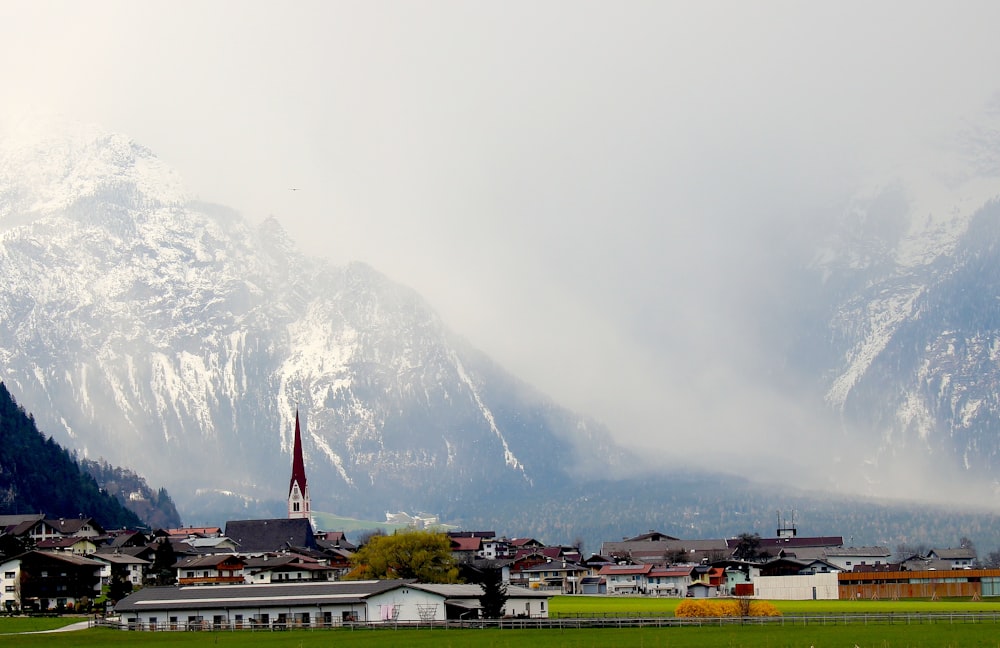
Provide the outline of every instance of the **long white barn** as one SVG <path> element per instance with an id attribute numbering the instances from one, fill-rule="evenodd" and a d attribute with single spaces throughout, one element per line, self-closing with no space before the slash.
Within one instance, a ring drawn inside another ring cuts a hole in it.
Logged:
<path id="1" fill-rule="evenodd" d="M 352 622 L 425 622 L 477 618 L 479 605 L 478 596 L 483 592 L 478 585 L 456 585 L 422 584 L 405 580 L 383 580 L 379 581 L 348 581 L 259 585 L 233 585 L 143 588 L 118 602 L 116 611 L 130 628 L 167 630 L 314 627 L 333 627 Z M 550 594 L 510 586 L 504 615 L 537 618 L 547 618 Z"/>

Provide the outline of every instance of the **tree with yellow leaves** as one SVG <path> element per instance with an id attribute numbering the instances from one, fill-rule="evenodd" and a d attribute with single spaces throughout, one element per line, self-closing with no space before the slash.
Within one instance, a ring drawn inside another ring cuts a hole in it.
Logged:
<path id="1" fill-rule="evenodd" d="M 347 578 L 359 580 L 364 579 L 415 579 L 420 582 L 431 583 L 458 583 L 458 568 L 451 552 L 451 542 L 447 535 L 428 531 L 406 530 L 390 535 L 378 535 L 371 537 L 369 541 L 353 555 L 351 560 L 354 567 Z"/>

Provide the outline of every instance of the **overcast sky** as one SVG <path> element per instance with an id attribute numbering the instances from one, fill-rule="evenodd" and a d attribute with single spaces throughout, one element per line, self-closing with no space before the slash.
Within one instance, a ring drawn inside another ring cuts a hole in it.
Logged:
<path id="1" fill-rule="evenodd" d="M 235 207 L 254 223 L 274 214 L 305 252 L 338 261 L 361 260 L 423 294 L 453 328 L 517 375 L 566 405 L 604 421 L 621 441 L 664 449 L 673 456 L 707 445 L 734 448 L 733 438 L 752 436 L 755 444 L 787 443 L 791 430 L 824 431 L 820 413 L 799 409 L 780 379 L 760 372 L 768 363 L 758 337 L 769 321 L 756 305 L 773 302 L 787 255 L 828 226 L 857 186 L 924 151 L 985 103 L 998 89 L 1000 2 L 607 1 L 215 2 L 53 2 L 0 0 L 0 96 L 4 103 L 37 106 L 128 134 L 179 171 L 198 198 Z M 718 464 L 739 469 L 738 452 Z"/>

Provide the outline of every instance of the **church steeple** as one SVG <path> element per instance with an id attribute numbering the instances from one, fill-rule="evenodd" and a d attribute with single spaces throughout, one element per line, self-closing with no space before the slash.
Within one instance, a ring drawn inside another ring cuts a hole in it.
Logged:
<path id="1" fill-rule="evenodd" d="M 310 501 L 306 479 L 302 449 L 299 416 L 298 410 L 296 410 L 295 430 L 294 435 L 292 470 L 288 498 L 288 518 L 309 518 L 311 513 L 310 506 Z"/>

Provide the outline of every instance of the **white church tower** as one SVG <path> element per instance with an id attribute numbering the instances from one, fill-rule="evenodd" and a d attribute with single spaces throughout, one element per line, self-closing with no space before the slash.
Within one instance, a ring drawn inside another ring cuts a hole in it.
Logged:
<path id="1" fill-rule="evenodd" d="M 311 518 L 311 508 L 302 452 L 301 437 L 298 411 L 296 409 L 296 415 L 294 439 L 292 470 L 288 498 L 288 518 Z"/>

